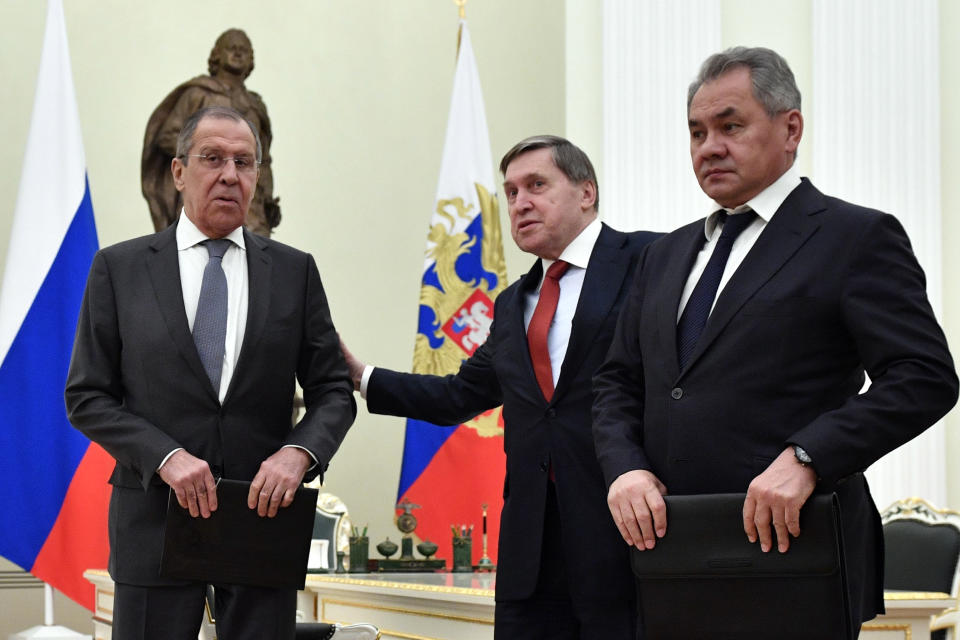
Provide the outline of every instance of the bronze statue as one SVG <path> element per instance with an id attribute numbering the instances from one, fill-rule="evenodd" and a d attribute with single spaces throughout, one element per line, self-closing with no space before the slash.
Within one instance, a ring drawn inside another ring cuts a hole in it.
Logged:
<path id="1" fill-rule="evenodd" d="M 273 186 L 270 151 L 272 135 L 270 122 L 264 102 L 258 94 L 246 89 L 244 82 L 254 68 L 253 48 L 245 32 L 238 29 L 230 29 L 221 34 L 211 51 L 208 61 L 209 75 L 198 76 L 178 86 L 157 107 L 148 121 L 144 139 L 141 167 L 142 192 L 149 206 L 155 229 L 159 231 L 174 223 L 181 211 L 182 200 L 173 183 L 170 166 L 176 151 L 177 136 L 185 120 L 196 111 L 205 107 L 219 105 L 233 107 L 258 128 L 262 146 L 262 162 L 255 195 L 244 226 L 252 232 L 268 237 L 280 221 L 279 197 L 273 197 Z"/>

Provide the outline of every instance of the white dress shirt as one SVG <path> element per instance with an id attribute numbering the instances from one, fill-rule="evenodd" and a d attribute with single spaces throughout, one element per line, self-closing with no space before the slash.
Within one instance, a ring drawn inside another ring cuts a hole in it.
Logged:
<path id="1" fill-rule="evenodd" d="M 560 292 L 557 309 L 550 327 L 547 340 L 551 363 L 554 387 L 556 386 L 571 334 L 572 322 L 578 304 L 587 266 L 602 227 L 600 220 L 595 218 L 562 252 L 559 259 L 566 261 L 570 265 L 559 281 Z M 541 258 L 542 274 L 541 279 L 536 288 L 525 295 L 524 326 L 528 327 L 539 298 L 540 289 L 547 270 L 555 261 Z M 360 388 L 361 396 L 366 399 L 368 381 L 375 367 L 367 365 L 362 375 Z"/>
<path id="2" fill-rule="evenodd" d="M 711 311 L 724 287 L 740 265 L 770 220 L 789 195 L 801 182 L 798 170 L 792 165 L 784 174 L 764 190 L 746 203 L 735 209 L 728 209 L 716 203 L 712 211 L 705 220 L 704 227 L 706 242 L 698 254 L 684 287 L 677 312 L 678 321 L 713 252 L 722 231 L 722 225 L 718 225 L 718 215 L 721 209 L 732 215 L 737 215 L 749 209 L 754 211 L 757 215 L 756 219 L 740 233 L 733 244 L 721 278 Z"/>

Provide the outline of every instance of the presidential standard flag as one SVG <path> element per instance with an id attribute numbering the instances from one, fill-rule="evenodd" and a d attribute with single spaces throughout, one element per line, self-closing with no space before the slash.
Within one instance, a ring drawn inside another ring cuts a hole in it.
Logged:
<path id="1" fill-rule="evenodd" d="M 0 554 L 89 609 L 94 609 L 94 588 L 81 575 L 88 568 L 106 568 L 108 556 L 107 511 L 112 458 L 70 426 L 67 419 L 63 393 L 86 276 L 98 245 L 91 203 L 61 0 L 50 0 L 34 105 L 0 297 L 0 469 L 4 469 L 0 490 L 0 508 L 4 523 L 0 530 Z"/>
<path id="2" fill-rule="evenodd" d="M 413 369 L 415 373 L 444 375 L 452 373 L 486 340 L 493 318 L 493 301 L 507 284 L 489 139 L 479 79 L 466 22 L 460 21 L 460 42 L 434 212 L 430 223 L 423 272 Z M 496 408 L 460 426 L 442 427 L 411 419 L 407 420 L 398 500 L 405 499 L 424 508 L 415 514 L 418 520 L 417 536 L 438 543 L 437 557 L 452 559 L 452 526 L 476 524 L 472 550 L 474 564 L 481 557 L 481 504 L 489 504 L 489 555 L 495 563 L 505 464 L 501 408 Z"/>

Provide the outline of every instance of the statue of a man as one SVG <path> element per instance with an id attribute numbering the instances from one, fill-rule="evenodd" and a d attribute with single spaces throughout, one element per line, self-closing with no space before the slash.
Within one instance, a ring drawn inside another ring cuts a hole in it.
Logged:
<path id="1" fill-rule="evenodd" d="M 230 29 L 221 34 L 211 51 L 208 61 L 209 75 L 198 76 L 178 86 L 163 100 L 150 117 L 145 133 L 141 167 L 142 192 L 149 206 L 155 229 L 159 231 L 174 223 L 181 211 L 182 199 L 174 185 L 170 166 L 176 151 L 177 136 L 185 120 L 199 109 L 210 106 L 229 106 L 243 114 L 258 130 L 262 145 L 262 162 L 256 190 L 245 224 L 250 231 L 268 237 L 280 221 L 279 197 L 274 198 L 270 150 L 272 135 L 270 122 L 264 102 L 258 94 L 245 88 L 244 81 L 255 68 L 251 41 L 241 29 Z"/>

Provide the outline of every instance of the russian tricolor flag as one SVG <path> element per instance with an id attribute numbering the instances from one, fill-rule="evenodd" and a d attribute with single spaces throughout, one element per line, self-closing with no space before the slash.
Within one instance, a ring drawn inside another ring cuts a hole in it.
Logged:
<path id="1" fill-rule="evenodd" d="M 429 228 L 422 281 L 413 369 L 414 373 L 442 375 L 453 373 L 486 340 L 493 317 L 494 300 L 507 284 L 492 159 L 479 75 L 465 19 L 461 20 L 458 55 L 435 205 Z M 443 427 L 412 419 L 407 419 L 398 498 L 424 506 L 418 517 L 417 535 L 438 544 L 437 557 L 452 560 L 452 528 L 477 524 L 472 549 L 474 563 L 480 559 L 483 549 L 481 535 L 483 504 L 489 508 L 489 557 L 496 563 L 505 466 L 501 409 L 493 409 L 460 426 Z"/>
<path id="2" fill-rule="evenodd" d="M 113 463 L 109 455 L 69 425 L 63 395 L 77 319 L 89 267 L 98 245 L 88 182 L 61 0 L 50 0 L 34 105 L 0 298 L 0 468 L 4 471 L 0 489 L 0 508 L 4 523 L 0 530 L 0 554 L 92 611 L 94 587 L 81 576 L 84 570 L 108 565 L 107 515 L 109 488 L 107 482 Z"/>

